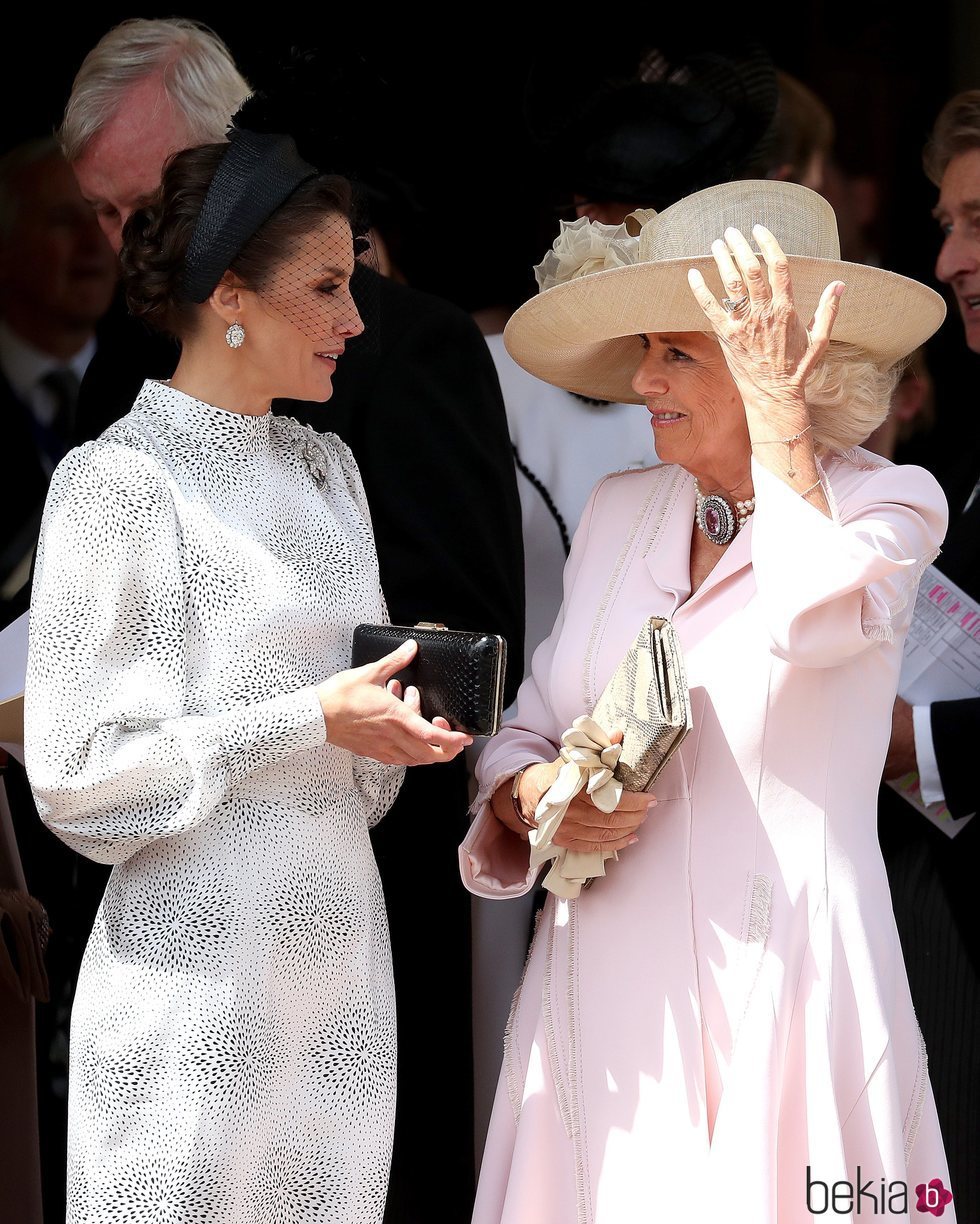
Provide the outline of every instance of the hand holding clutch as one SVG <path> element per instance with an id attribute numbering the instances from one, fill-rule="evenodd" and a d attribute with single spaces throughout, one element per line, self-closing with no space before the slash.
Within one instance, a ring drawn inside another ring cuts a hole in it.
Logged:
<path id="1" fill-rule="evenodd" d="M 450 630 L 440 623 L 421 622 L 414 626 L 362 624 L 354 629 L 351 666 L 355 668 L 382 658 L 411 638 L 418 643 L 418 650 L 413 659 L 395 677 L 403 687 L 413 686 L 419 693 L 423 718 L 444 717 L 454 729 L 473 735 L 491 736 L 498 731 L 502 712 L 506 657 L 506 643 L 502 637 L 488 633 Z"/>
<path id="2" fill-rule="evenodd" d="M 690 701 L 680 648 L 668 619 L 653 616 L 646 621 L 597 702 L 592 718 L 579 717 L 562 736 L 562 770 L 536 808 L 537 829 L 530 834 L 532 866 L 555 860 L 542 884 L 560 897 L 575 897 L 592 878 L 605 874 L 604 863 L 617 853 L 601 850 L 584 853 L 555 846 L 554 839 L 572 800 L 584 787 L 597 808 L 608 813 L 616 809 L 624 789 L 633 792 L 647 791 L 692 727 Z M 609 733 L 623 731 L 622 744 L 613 744 Z"/>
<path id="3" fill-rule="evenodd" d="M 618 858 L 616 850 L 580 851 L 555 845 L 553 839 L 560 829 L 572 800 L 584 789 L 597 809 L 607 813 L 616 810 L 624 789 L 613 773 L 620 756 L 621 744 L 613 744 L 604 730 L 586 716 L 581 716 L 562 735 L 561 757 L 564 762 L 555 781 L 539 802 L 535 812 L 537 827 L 528 834 L 531 847 L 530 864 L 534 869 L 553 859 L 553 864 L 542 884 L 555 895 L 568 898 L 578 896 L 583 885 L 592 878 L 605 874 L 604 865 L 608 858 Z"/>

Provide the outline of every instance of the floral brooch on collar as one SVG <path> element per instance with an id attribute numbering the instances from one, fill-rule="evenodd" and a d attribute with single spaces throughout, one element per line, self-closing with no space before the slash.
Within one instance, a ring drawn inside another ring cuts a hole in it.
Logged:
<path id="1" fill-rule="evenodd" d="M 307 426 L 292 421 L 292 427 L 289 432 L 289 443 L 296 450 L 317 486 L 322 489 L 326 485 L 328 470 L 326 457 L 315 433 Z"/>

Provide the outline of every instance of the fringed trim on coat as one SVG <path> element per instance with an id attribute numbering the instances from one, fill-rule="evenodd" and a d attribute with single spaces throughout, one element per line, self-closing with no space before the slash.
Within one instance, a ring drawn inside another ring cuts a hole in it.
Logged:
<path id="1" fill-rule="evenodd" d="M 928 1083 L 928 1066 L 926 1045 L 920 1029 L 918 1029 L 918 1057 L 913 1089 L 903 1126 L 905 1140 L 904 1151 L 907 1163 L 914 1148 L 925 1101 Z"/>
<path id="2" fill-rule="evenodd" d="M 544 910 L 540 909 L 535 916 L 532 936 L 528 952 L 517 988 L 512 1000 L 504 1033 L 504 1064 L 509 1098 L 514 1118 L 515 1126 L 519 1124 L 522 1110 L 525 1079 L 524 1064 L 519 1047 L 518 1036 L 519 1032 L 518 1011 L 529 962 L 533 953 Z"/>

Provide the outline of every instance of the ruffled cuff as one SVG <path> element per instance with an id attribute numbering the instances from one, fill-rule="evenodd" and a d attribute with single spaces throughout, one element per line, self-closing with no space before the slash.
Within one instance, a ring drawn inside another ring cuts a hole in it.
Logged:
<path id="1" fill-rule="evenodd" d="M 534 886 L 539 870 L 529 866 L 529 844 L 518 837 L 498 821 L 487 803 L 475 820 L 459 849 L 460 872 L 463 884 L 471 893 L 490 899 L 504 899 L 526 895 Z"/>
<path id="2" fill-rule="evenodd" d="M 823 482 L 834 517 L 828 517 L 753 458 L 752 469 L 756 500 L 752 531 L 752 561 L 760 599 L 776 655 L 801 666 L 830 667 L 867 649 L 876 642 L 893 640 L 893 621 L 906 607 L 925 566 L 934 559 L 944 524 L 941 508 L 910 503 L 917 490 L 916 469 L 881 468 L 870 475 L 861 491 L 870 495 L 852 522 L 839 512 L 825 478 Z"/>
<path id="3" fill-rule="evenodd" d="M 463 884 L 471 893 L 492 899 L 502 899 L 524 895 L 532 889 L 540 869 L 530 867 L 530 845 L 498 821 L 490 805 L 490 799 L 500 785 L 514 776 L 520 766 L 537 762 L 526 760 L 511 768 L 503 767 L 491 775 L 484 775 L 477 795 L 470 809 L 475 818 L 459 848 L 460 872 Z"/>

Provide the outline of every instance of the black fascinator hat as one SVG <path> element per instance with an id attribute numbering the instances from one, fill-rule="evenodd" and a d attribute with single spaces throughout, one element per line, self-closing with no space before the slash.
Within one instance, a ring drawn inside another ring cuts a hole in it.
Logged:
<path id="1" fill-rule="evenodd" d="M 617 201 L 661 209 L 698 189 L 744 175 L 747 168 L 757 164 L 774 120 L 778 99 L 776 70 L 766 49 L 755 42 L 714 48 L 687 41 L 686 46 L 676 43 L 618 49 L 600 65 L 593 63 L 588 80 L 560 65 L 579 61 L 554 56 L 547 67 L 539 63 L 530 75 L 524 108 L 530 130 L 544 153 L 553 191 L 570 196 L 572 191 L 590 201 Z"/>
<path id="2" fill-rule="evenodd" d="M 253 131 L 239 125 L 241 112 L 236 115 L 229 133 L 229 146 L 219 164 L 206 194 L 186 255 L 183 289 L 188 301 L 203 303 L 217 286 L 222 276 L 249 240 L 300 185 L 319 174 L 317 169 L 300 157 L 293 138 L 283 133 Z"/>

